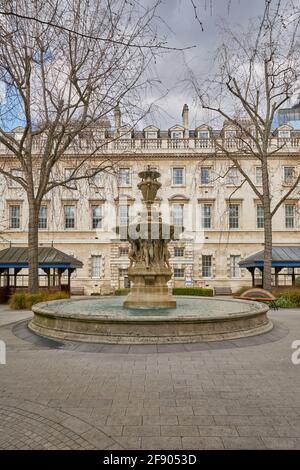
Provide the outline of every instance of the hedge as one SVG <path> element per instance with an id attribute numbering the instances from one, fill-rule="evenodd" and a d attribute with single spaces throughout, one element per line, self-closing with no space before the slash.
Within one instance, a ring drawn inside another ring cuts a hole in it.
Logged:
<path id="1" fill-rule="evenodd" d="M 35 303 L 44 302 L 54 300 L 65 299 L 69 298 L 69 294 L 63 291 L 53 292 L 44 291 L 40 291 L 36 294 L 32 294 L 25 292 L 17 292 L 13 294 L 10 298 L 9 303 L 10 308 L 16 310 L 30 310 Z"/>
<path id="2" fill-rule="evenodd" d="M 214 293 L 213 289 L 207 288 L 201 288 L 191 287 L 193 288 L 185 287 L 176 287 L 174 288 L 173 289 L 173 295 L 178 295 L 201 296 L 211 297 L 215 294 Z"/>

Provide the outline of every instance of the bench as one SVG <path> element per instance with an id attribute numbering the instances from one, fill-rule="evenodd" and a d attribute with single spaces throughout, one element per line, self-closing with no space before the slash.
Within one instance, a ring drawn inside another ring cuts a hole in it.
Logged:
<path id="1" fill-rule="evenodd" d="M 214 287 L 214 294 L 217 295 L 232 295 L 232 289 L 229 287 Z"/>
<path id="2" fill-rule="evenodd" d="M 75 286 L 71 287 L 71 295 L 79 295 L 83 296 L 84 294 L 84 287 L 73 287 Z"/>
<path id="3" fill-rule="evenodd" d="M 253 289 L 249 289 L 239 296 L 234 298 L 237 298 L 243 300 L 248 300 L 261 301 L 268 302 L 271 308 L 275 310 L 279 310 L 276 304 L 276 297 L 270 292 L 264 289 L 258 288 L 251 288 Z"/>

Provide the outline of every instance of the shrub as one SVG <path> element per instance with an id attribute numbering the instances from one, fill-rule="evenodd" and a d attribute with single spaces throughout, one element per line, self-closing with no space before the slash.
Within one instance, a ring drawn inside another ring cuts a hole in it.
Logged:
<path id="1" fill-rule="evenodd" d="M 298 306 L 291 300 L 285 297 L 281 297 L 276 300 L 276 306 L 280 308 L 294 308 Z"/>
<path id="2" fill-rule="evenodd" d="M 300 307 L 300 289 L 296 289 L 293 287 L 285 287 L 283 288 L 279 288 L 272 291 L 276 298 L 277 298 L 276 303 L 277 306 L 283 308 L 295 308 Z"/>
<path id="3" fill-rule="evenodd" d="M 207 288 L 198 288 L 180 287 L 176 287 L 174 288 L 173 289 L 173 294 L 176 295 L 182 295 L 197 296 L 201 296 L 212 297 L 214 294 L 213 289 Z"/>
<path id="4" fill-rule="evenodd" d="M 32 294 L 22 291 L 24 292 L 16 292 L 10 297 L 9 304 L 10 308 L 16 310 L 22 310 L 20 309 L 30 310 L 34 304 L 41 302 L 49 301 L 54 300 L 65 299 L 69 298 L 69 293 L 61 291 L 57 292 L 40 291 L 36 294 Z"/>
<path id="5" fill-rule="evenodd" d="M 124 296 L 128 294 L 129 294 L 130 290 L 130 288 L 119 288 L 121 289 L 116 289 L 115 291 L 115 295 L 120 296 Z"/>

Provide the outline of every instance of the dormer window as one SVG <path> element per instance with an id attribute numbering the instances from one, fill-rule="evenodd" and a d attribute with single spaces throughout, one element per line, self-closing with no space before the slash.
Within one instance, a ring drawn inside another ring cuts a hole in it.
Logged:
<path id="1" fill-rule="evenodd" d="M 146 139 L 157 139 L 158 136 L 156 135 L 158 134 L 157 131 L 146 131 L 145 134 Z"/>
<path id="2" fill-rule="evenodd" d="M 119 134 L 121 139 L 131 139 L 132 137 L 131 129 L 127 128 L 122 128 L 124 129 L 119 129 Z"/>
<path id="3" fill-rule="evenodd" d="M 290 134 L 291 134 L 290 130 L 278 130 L 278 137 L 284 139 L 288 139 L 290 138 Z"/>
<path id="4" fill-rule="evenodd" d="M 200 130 L 202 131 L 198 131 L 198 138 L 202 140 L 208 139 L 210 138 L 210 134 L 208 130 Z"/>
<path id="5" fill-rule="evenodd" d="M 171 138 L 174 139 L 182 139 L 183 137 L 183 131 L 177 130 L 175 131 L 171 131 Z"/>
<path id="6" fill-rule="evenodd" d="M 103 130 L 96 130 L 98 131 L 94 131 L 94 138 L 97 140 L 101 140 L 105 139 L 105 131 Z"/>
<path id="7" fill-rule="evenodd" d="M 229 129 L 225 131 L 225 137 L 226 139 L 235 138 L 237 137 L 237 130 L 235 129 Z"/>

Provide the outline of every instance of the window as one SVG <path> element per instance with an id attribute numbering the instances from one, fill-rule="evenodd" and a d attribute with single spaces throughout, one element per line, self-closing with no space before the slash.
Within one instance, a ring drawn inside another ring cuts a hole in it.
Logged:
<path id="1" fill-rule="evenodd" d="M 234 185 L 238 185 L 239 183 L 239 173 L 237 168 L 235 167 L 230 167 L 227 174 L 227 184 Z"/>
<path id="2" fill-rule="evenodd" d="M 128 256 L 129 251 L 128 247 L 120 247 L 119 250 L 119 256 Z"/>
<path id="3" fill-rule="evenodd" d="M 201 205 L 201 224 L 202 228 L 207 228 L 205 229 L 211 228 L 212 222 L 211 218 L 212 214 L 212 205 L 210 204 L 206 204 L 206 203 Z"/>
<path id="4" fill-rule="evenodd" d="M 97 187 L 103 187 L 104 185 L 104 176 L 103 171 L 99 171 L 99 172 L 93 175 L 90 179 L 91 184 L 92 184 Z M 98 169 L 94 168 L 96 169 L 91 169 L 91 174 L 92 174 Z"/>
<path id="5" fill-rule="evenodd" d="M 102 209 L 102 205 L 93 205 L 92 208 L 92 227 L 93 229 L 102 228 L 102 220 L 103 216 Z"/>
<path id="6" fill-rule="evenodd" d="M 201 139 L 209 139 L 210 135 L 209 131 L 205 130 L 206 131 L 198 131 L 198 138 Z"/>
<path id="7" fill-rule="evenodd" d="M 174 268 L 174 278 L 184 279 L 185 275 L 185 272 L 184 268 Z"/>
<path id="8" fill-rule="evenodd" d="M 184 248 L 182 247 L 174 247 L 174 257 L 184 257 Z"/>
<path id="9" fill-rule="evenodd" d="M 239 228 L 239 216 L 240 208 L 239 204 L 229 204 L 229 228 L 232 229 Z"/>
<path id="10" fill-rule="evenodd" d="M 65 180 L 69 180 L 69 178 L 72 178 L 76 176 L 76 173 L 74 168 L 65 168 L 64 172 L 64 176 Z M 74 189 L 77 189 L 76 182 L 71 180 L 68 182 L 68 186 Z"/>
<path id="11" fill-rule="evenodd" d="M 38 228 L 41 229 L 46 229 L 47 227 L 47 206 L 45 205 L 41 205 L 39 210 L 38 223 Z"/>
<path id="12" fill-rule="evenodd" d="M 202 255 L 202 277 L 212 277 L 212 255 Z"/>
<path id="13" fill-rule="evenodd" d="M 295 226 L 295 205 L 293 204 L 286 204 L 285 207 L 285 227 L 288 228 L 294 228 Z"/>
<path id="14" fill-rule="evenodd" d="M 286 184 L 290 184 L 294 182 L 295 174 L 295 167 L 284 167 L 284 183 Z"/>
<path id="15" fill-rule="evenodd" d="M 130 186 L 131 182 L 130 173 L 130 168 L 120 168 L 119 171 L 119 185 L 122 186 Z"/>
<path id="16" fill-rule="evenodd" d="M 239 263 L 241 259 L 241 256 L 239 255 L 231 255 L 230 258 L 230 277 L 235 278 L 240 277 L 240 270 Z"/>
<path id="17" fill-rule="evenodd" d="M 121 226 L 127 226 L 129 222 L 129 205 L 120 205 L 119 208 L 119 222 Z"/>
<path id="18" fill-rule="evenodd" d="M 211 168 L 209 167 L 201 167 L 200 174 L 200 181 L 202 185 L 206 185 L 210 184 L 211 180 Z"/>
<path id="19" fill-rule="evenodd" d="M 183 138 L 183 132 L 181 131 L 172 131 L 171 134 L 171 138 L 174 139 L 179 139 Z"/>
<path id="20" fill-rule="evenodd" d="M 257 185 L 261 185 L 262 183 L 262 168 L 260 167 L 256 167 L 255 171 L 255 175 L 256 183 Z"/>
<path id="21" fill-rule="evenodd" d="M 278 137 L 284 139 L 289 139 L 290 137 L 290 131 L 288 130 L 279 130 L 278 133 Z"/>
<path id="22" fill-rule="evenodd" d="M 237 131 L 235 130 L 226 130 L 225 133 L 225 137 L 226 139 L 231 138 L 235 138 L 237 135 Z"/>
<path id="23" fill-rule="evenodd" d="M 9 228 L 12 229 L 19 229 L 20 227 L 20 205 L 10 205 L 9 208 Z"/>
<path id="24" fill-rule="evenodd" d="M 92 256 L 91 259 L 91 274 L 92 278 L 100 278 L 101 276 L 102 261 L 102 257 L 100 256 Z"/>
<path id="25" fill-rule="evenodd" d="M 176 185 L 183 185 L 184 183 L 184 168 L 180 167 L 181 168 L 173 168 L 173 184 Z"/>
<path id="26" fill-rule="evenodd" d="M 65 227 L 65 229 L 70 229 L 75 228 L 75 206 L 73 205 L 65 205 L 64 208 Z"/>
<path id="27" fill-rule="evenodd" d="M 264 210 L 263 205 L 259 204 L 256 208 L 256 212 L 257 228 L 264 228 Z"/>
<path id="28" fill-rule="evenodd" d="M 183 226 L 183 215 L 184 205 L 182 204 L 174 204 L 173 207 L 173 224 L 176 226 Z"/>
<path id="29" fill-rule="evenodd" d="M 157 137 L 157 131 L 147 131 L 146 134 L 146 138 L 149 139 L 156 139 Z"/>
<path id="30" fill-rule="evenodd" d="M 22 170 L 16 169 L 12 169 L 10 172 L 12 176 L 18 177 L 22 177 L 23 173 L 22 174 Z M 19 186 L 19 184 L 15 181 L 12 179 L 10 179 L 9 182 L 9 187 L 14 188 Z"/>

